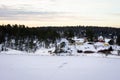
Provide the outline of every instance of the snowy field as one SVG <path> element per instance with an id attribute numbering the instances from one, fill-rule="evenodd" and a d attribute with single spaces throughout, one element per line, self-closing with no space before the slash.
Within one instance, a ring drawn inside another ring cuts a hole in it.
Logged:
<path id="1" fill-rule="evenodd" d="M 21 55 L 0 55 L 0 80 L 120 80 L 120 59 L 118 58 L 97 57 L 87 56 L 45 56 Z"/>

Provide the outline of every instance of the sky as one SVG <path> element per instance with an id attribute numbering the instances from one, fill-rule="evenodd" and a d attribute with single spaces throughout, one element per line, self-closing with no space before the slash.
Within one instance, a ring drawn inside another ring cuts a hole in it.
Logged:
<path id="1" fill-rule="evenodd" d="M 106 26 L 111 27 L 109 26 L 116 27 L 120 27 L 120 0 L 0 0 L 0 24 L 24 24 L 28 26 L 72 26 L 76 25 L 95 26 Z"/>

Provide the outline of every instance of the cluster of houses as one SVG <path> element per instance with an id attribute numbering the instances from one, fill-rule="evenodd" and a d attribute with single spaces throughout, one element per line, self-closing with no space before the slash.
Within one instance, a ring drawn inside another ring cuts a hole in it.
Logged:
<path id="1" fill-rule="evenodd" d="M 109 41 L 112 39 L 104 38 L 102 37 L 104 36 L 99 36 L 97 42 L 90 42 L 88 43 L 94 44 L 92 43 L 97 43 L 98 42 L 104 44 L 104 46 L 109 46 Z M 86 37 L 84 38 L 79 38 L 75 37 L 71 39 L 75 41 L 74 45 L 75 44 L 78 45 L 82 45 L 86 42 L 89 42 L 88 41 Z"/>
<path id="2" fill-rule="evenodd" d="M 109 54 L 111 53 L 109 52 L 113 50 L 111 45 L 109 44 L 111 40 L 112 39 L 106 38 L 102 37 L 104 36 L 99 36 L 97 41 L 95 42 L 88 42 L 87 38 L 79 38 L 75 37 L 70 40 L 64 39 L 66 38 L 62 39 L 61 40 L 57 45 L 57 48 L 58 52 L 57 50 L 58 54 L 60 52 L 64 53 L 64 52 L 68 53 L 67 52 L 71 53 L 74 52 L 73 54 L 74 54 L 76 49 L 76 53 L 98 53 L 99 52 Z M 61 43 L 63 45 L 64 43 L 64 46 L 61 46 Z"/>

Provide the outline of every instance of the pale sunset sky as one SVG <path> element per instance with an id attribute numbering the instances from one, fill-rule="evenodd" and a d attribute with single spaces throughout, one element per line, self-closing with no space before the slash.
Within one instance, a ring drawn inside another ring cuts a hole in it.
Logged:
<path id="1" fill-rule="evenodd" d="M 28 26 L 67 26 L 65 25 L 71 26 L 76 25 L 80 25 L 101 26 L 105 26 L 120 27 L 120 0 L 0 0 L 0 24 L 24 24 Z"/>

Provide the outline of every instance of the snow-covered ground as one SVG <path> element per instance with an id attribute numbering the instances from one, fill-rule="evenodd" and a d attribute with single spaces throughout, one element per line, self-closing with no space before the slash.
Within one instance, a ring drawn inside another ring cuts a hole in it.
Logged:
<path id="1" fill-rule="evenodd" d="M 11 55 L 1 54 L 0 57 L 0 80 L 120 80 L 120 58 L 106 57 L 102 57 L 84 56 L 45 56 L 27 55 Z"/>

